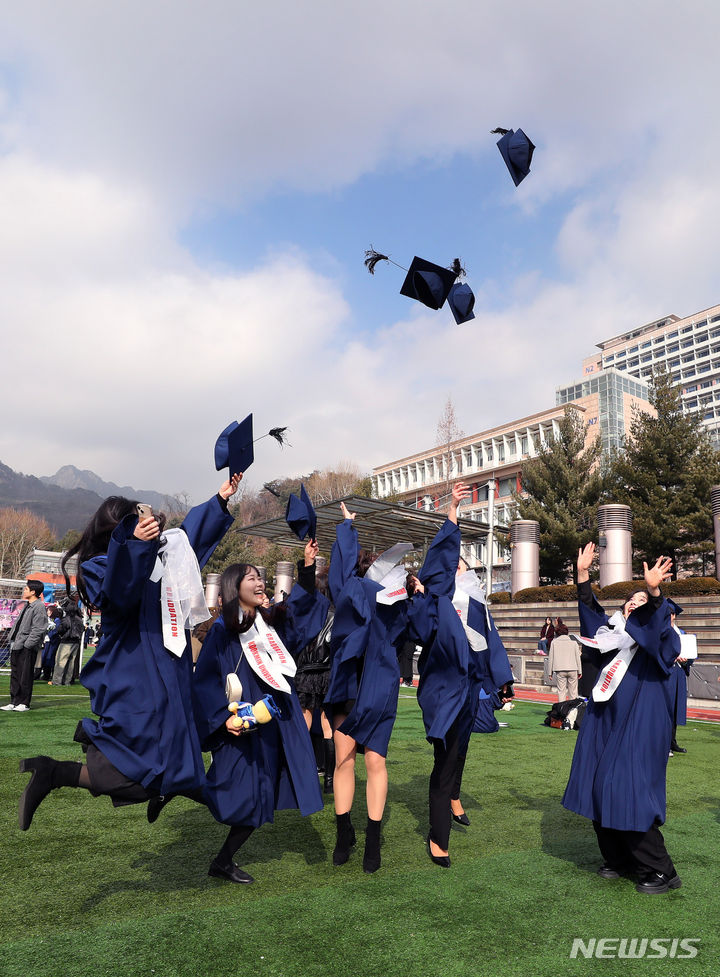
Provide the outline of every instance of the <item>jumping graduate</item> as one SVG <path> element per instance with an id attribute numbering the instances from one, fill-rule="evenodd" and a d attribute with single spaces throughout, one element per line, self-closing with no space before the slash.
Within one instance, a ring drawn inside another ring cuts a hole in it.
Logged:
<path id="1" fill-rule="evenodd" d="M 367 804 L 368 816 L 363 864 L 364 872 L 373 873 L 381 867 L 380 830 L 388 789 L 386 757 L 397 710 L 399 675 L 396 647 L 404 636 L 406 592 L 404 567 L 398 562 L 412 548 L 410 544 L 398 544 L 379 557 L 359 548 L 357 531 L 352 523 L 356 516 L 341 502 L 344 521 L 337 526 L 329 570 L 330 592 L 336 609 L 331 640 L 332 663 L 326 705 L 334 731 L 336 758 L 334 789 L 337 835 L 332 864 L 338 866 L 346 863 L 356 839 L 351 817 L 355 786 L 355 762 L 358 746 L 363 747 L 367 774 Z"/>
<path id="2" fill-rule="evenodd" d="M 418 664 L 419 675 L 418 696 L 428 740 L 434 748 L 434 766 L 430 777 L 429 796 L 430 829 L 427 840 L 429 856 L 434 863 L 445 868 L 450 868 L 449 845 L 451 818 L 464 826 L 470 823 L 459 800 L 464 763 L 478 708 L 481 688 L 489 683 L 508 697 L 513 678 L 506 652 L 488 610 L 482 586 L 460 555 L 461 534 L 457 522 L 458 505 L 469 493 L 468 487 L 460 483 L 454 485 L 448 518 L 429 547 L 408 611 L 408 632 L 423 648 Z"/>
<path id="3" fill-rule="evenodd" d="M 194 674 L 193 703 L 203 749 L 213 752 L 203 798 L 216 820 L 231 827 L 226 841 L 211 864 L 208 875 L 237 883 L 251 883 L 255 879 L 233 862 L 233 856 L 256 828 L 273 820 L 276 809 L 297 809 L 306 816 L 324 808 L 312 743 L 294 685 L 295 657 L 323 628 L 330 602 L 315 589 L 315 561 L 319 547 L 312 539 L 306 544 L 304 562 L 298 563 L 298 581 L 287 600 L 266 610 L 263 580 L 255 566 L 234 563 L 223 572 L 220 582 L 222 613 L 206 637 Z M 276 715 L 268 722 L 244 732 L 228 710 L 228 692 L 239 679 L 243 698 L 253 702 L 271 695 Z"/>
<path id="4" fill-rule="evenodd" d="M 226 503 L 237 490 L 242 474 L 235 474 L 221 486 L 217 496 L 190 510 L 180 529 L 163 531 L 164 517 L 150 514 L 139 518 L 138 503 L 118 496 L 106 499 L 92 518 L 78 543 L 66 553 L 62 563 L 68 590 L 67 561 L 76 555 L 78 559 L 77 590 L 84 603 L 100 608 L 102 635 L 96 650 L 79 677 L 89 691 L 91 707 L 98 719 L 84 718 L 74 736 L 86 752 L 86 764 L 42 756 L 21 760 L 20 770 L 33 773 L 18 805 L 20 829 L 27 830 L 38 806 L 54 787 L 83 787 L 95 795 L 109 795 L 115 806 L 142 802 L 170 792 L 192 792 L 204 786 L 205 772 L 191 705 L 192 658 L 187 629 L 209 617 L 199 572 L 233 522 Z"/>
<path id="5" fill-rule="evenodd" d="M 577 740 L 569 780 L 562 803 L 568 809 L 592 820 L 604 861 L 597 873 L 606 880 L 637 872 L 640 880 L 636 890 L 649 895 L 679 888 L 681 884 L 659 829 L 666 817 L 666 768 L 672 735 L 673 707 L 669 676 L 680 651 L 680 638 L 670 625 L 671 604 L 660 594 L 660 584 L 670 576 L 671 560 L 661 556 L 651 569 L 644 563 L 645 589 L 631 593 L 621 609 L 608 618 L 593 596 L 588 577 L 596 546 L 592 542 L 579 551 L 577 564 L 579 609 L 583 644 L 595 649 L 600 670 Z"/>

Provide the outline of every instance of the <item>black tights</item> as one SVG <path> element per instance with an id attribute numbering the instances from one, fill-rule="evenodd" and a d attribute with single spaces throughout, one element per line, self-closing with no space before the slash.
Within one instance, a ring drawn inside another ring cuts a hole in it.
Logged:
<path id="1" fill-rule="evenodd" d="M 254 830 L 254 827 L 241 825 L 231 826 L 227 837 L 215 860 L 219 865 L 227 866 L 232 863 L 234 855 L 250 836 Z"/>

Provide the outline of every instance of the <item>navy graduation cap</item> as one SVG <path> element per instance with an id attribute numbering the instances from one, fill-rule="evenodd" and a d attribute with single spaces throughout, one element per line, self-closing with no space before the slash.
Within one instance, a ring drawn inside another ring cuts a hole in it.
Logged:
<path id="1" fill-rule="evenodd" d="M 288 427 L 277 427 L 256 439 L 253 438 L 253 415 L 249 414 L 242 422 L 233 421 L 221 432 L 215 444 L 214 455 L 216 470 L 228 467 L 231 475 L 246 472 L 254 460 L 254 443 L 268 436 L 272 437 L 282 446 L 288 443 L 285 433 Z"/>
<path id="2" fill-rule="evenodd" d="M 299 498 L 291 493 L 289 497 L 286 512 L 286 521 L 291 529 L 300 540 L 304 539 L 306 535 L 313 541 L 316 536 L 317 516 L 311 501 L 303 485 L 301 484 Z"/>
<path id="3" fill-rule="evenodd" d="M 501 138 L 497 143 L 498 148 L 504 160 L 515 186 L 519 185 L 530 172 L 530 166 L 535 146 L 521 129 L 516 130 L 497 128 L 490 131 L 494 134 L 500 134 Z"/>
<path id="4" fill-rule="evenodd" d="M 465 283 L 455 283 L 450 290 L 447 301 L 457 324 L 459 325 L 475 318 L 473 310 L 474 306 L 475 298 L 471 288 Z"/>
<path id="5" fill-rule="evenodd" d="M 220 433 L 215 445 L 214 456 L 216 471 L 228 467 L 231 475 L 245 473 L 254 460 L 253 435 L 253 415 L 249 414 L 242 422 L 233 421 Z"/>
<path id="6" fill-rule="evenodd" d="M 402 287 L 399 293 L 418 301 L 430 308 L 436 310 L 440 309 L 444 303 L 457 277 L 456 271 L 438 265 L 416 256 L 413 259 Z"/>
<path id="7" fill-rule="evenodd" d="M 458 324 L 474 317 L 472 310 L 474 303 L 473 293 L 467 285 L 459 286 L 455 284 L 457 279 L 466 275 L 459 258 L 455 258 L 450 267 L 441 266 L 415 255 L 408 270 L 386 255 L 382 254 L 371 247 L 365 254 L 364 262 L 370 274 L 374 274 L 376 265 L 381 261 L 387 261 L 407 272 L 400 293 L 417 301 L 434 310 L 440 309 L 447 299 Z M 455 291 L 456 299 L 454 303 L 447 297 L 460 287 L 461 291 Z"/>

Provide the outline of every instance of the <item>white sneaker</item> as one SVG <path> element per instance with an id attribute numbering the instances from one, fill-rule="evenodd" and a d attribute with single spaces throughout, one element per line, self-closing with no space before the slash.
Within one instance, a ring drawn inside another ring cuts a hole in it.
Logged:
<path id="1" fill-rule="evenodd" d="M 12 711 L 16 708 L 15 707 L 12 703 L 8 703 L 0 708 L 0 710 L 5 711 Z"/>
<path id="2" fill-rule="evenodd" d="M 14 707 L 14 710 L 23 712 L 29 710 L 29 706 L 25 704 L 19 704 Z"/>

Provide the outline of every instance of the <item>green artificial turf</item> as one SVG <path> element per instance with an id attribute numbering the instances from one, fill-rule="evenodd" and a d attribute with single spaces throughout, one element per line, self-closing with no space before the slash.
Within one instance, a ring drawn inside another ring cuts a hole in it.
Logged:
<path id="1" fill-rule="evenodd" d="M 305 820 L 295 812 L 283 812 L 252 836 L 237 859 L 258 881 L 252 886 L 237 886 L 207 878 L 207 868 L 227 832 L 200 806 L 179 798 L 150 826 L 143 805 L 114 809 L 108 800 L 67 788 L 53 793 L 40 808 L 28 833 L 17 829 L 17 800 L 28 776 L 18 773 L 18 759 L 40 753 L 80 759 L 72 734 L 79 718 L 88 714 L 87 697 L 79 686 L 59 689 L 38 684 L 30 713 L 0 713 L 0 880 L 2 884 L 0 974 L 9 977 L 44 975 L 227 975 L 255 973 L 269 977 L 426 977 L 602 975 L 717 975 L 718 967 L 720 793 L 717 774 L 720 726 L 691 722 L 678 736 L 689 753 L 669 760 L 667 845 L 684 883 L 681 889 L 655 898 L 637 894 L 630 880 L 604 881 L 594 873 L 600 861 L 590 823 L 560 807 L 576 736 L 542 726 L 547 705 L 519 702 L 511 713 L 496 715 L 510 726 L 495 735 L 474 735 L 465 770 L 463 797 L 472 826 L 451 832 L 451 870 L 434 867 L 425 852 L 427 781 L 432 759 L 413 692 L 401 688 L 398 716 L 388 758 L 390 784 L 380 871 L 372 876 L 362 874 L 362 839 L 346 867 L 333 868 L 334 816 L 330 797 L 323 811 Z M 700 939 L 694 959 L 569 959 L 573 938 Z M 364 776 L 361 764 L 353 821 L 359 830 L 365 824 Z M 6 702 L 7 676 L 0 677 L 0 701 Z"/>

